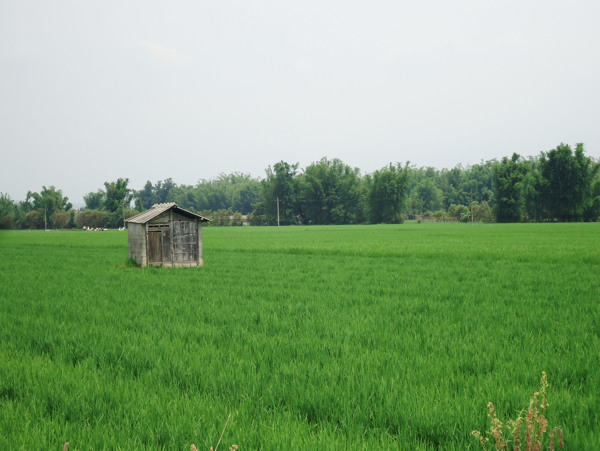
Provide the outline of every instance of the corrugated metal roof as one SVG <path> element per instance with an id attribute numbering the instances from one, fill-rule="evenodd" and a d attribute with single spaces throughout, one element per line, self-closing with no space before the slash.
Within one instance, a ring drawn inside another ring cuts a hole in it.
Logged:
<path id="1" fill-rule="evenodd" d="M 192 218 L 198 218 L 202 222 L 206 222 L 210 220 L 182 208 L 178 207 L 176 203 L 171 202 L 169 203 L 155 204 L 148 210 L 133 216 L 125 220 L 125 222 L 143 224 L 148 222 L 154 218 L 167 211 L 171 209 L 179 214 Z"/>

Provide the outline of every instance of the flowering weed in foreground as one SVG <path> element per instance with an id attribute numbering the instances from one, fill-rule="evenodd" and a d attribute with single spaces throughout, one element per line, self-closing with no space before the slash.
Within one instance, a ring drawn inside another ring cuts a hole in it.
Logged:
<path id="1" fill-rule="evenodd" d="M 546 449 L 553 451 L 557 441 L 560 449 L 564 448 L 563 430 L 558 427 L 552 429 L 548 438 L 544 438 L 549 426 L 545 413 L 548 406 L 547 395 L 548 382 L 546 373 L 542 372 L 539 392 L 535 392 L 523 419 L 522 412 L 516 420 L 508 420 L 506 430 L 503 424 L 497 416 L 493 403 L 488 403 L 488 416 L 491 420 L 491 427 L 487 434 L 493 438 L 494 448 L 498 450 L 505 450 L 512 449 L 516 451 L 542 451 L 546 440 Z M 470 434 L 477 439 L 484 451 L 490 441 L 490 437 L 484 437 L 479 431 L 475 430 Z"/>

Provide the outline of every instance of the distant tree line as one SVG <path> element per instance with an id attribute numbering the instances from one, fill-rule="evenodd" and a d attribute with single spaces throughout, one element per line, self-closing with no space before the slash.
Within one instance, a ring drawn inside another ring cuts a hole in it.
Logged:
<path id="1" fill-rule="evenodd" d="M 129 208 L 133 197 L 133 192 L 128 187 L 128 179 L 119 179 L 115 182 L 104 182 L 105 190 L 98 190 L 98 192 L 85 195 L 86 208 L 81 210 L 75 210 L 62 191 L 53 186 L 47 188 L 43 186 L 40 192 L 27 192 L 26 200 L 17 203 L 13 202 L 8 195 L 0 194 L 0 228 L 9 229 L 27 228 L 32 229 L 60 229 L 89 227 L 94 228 L 118 228 L 124 225 L 123 219 L 137 212 Z"/>
<path id="2" fill-rule="evenodd" d="M 177 185 L 171 178 L 153 183 L 149 180 L 141 190 L 130 189 L 128 178 L 104 183 L 104 188 L 84 195 L 85 208 L 75 211 L 60 189 L 43 187 L 40 192 L 28 192 L 25 201 L 15 203 L 6 195 L 0 193 L 0 228 L 43 228 L 122 227 L 125 218 L 149 208 L 156 203 L 175 202 L 181 207 L 213 219 L 210 225 L 235 225 L 400 223 L 407 219 L 445 221 L 518 222 L 595 221 L 600 220 L 600 162 L 586 156 L 582 144 L 577 144 L 574 149 L 564 143 L 536 157 L 523 157 L 518 154 L 465 167 L 458 165 L 452 169 L 416 168 L 407 164 L 390 164 L 370 174 L 361 175 L 360 170 L 349 166 L 338 159 L 321 159 L 300 170 L 298 164 L 281 161 L 266 169 L 266 178 L 260 179 L 241 173 L 223 174 L 212 180 L 201 180 L 195 185 Z"/>

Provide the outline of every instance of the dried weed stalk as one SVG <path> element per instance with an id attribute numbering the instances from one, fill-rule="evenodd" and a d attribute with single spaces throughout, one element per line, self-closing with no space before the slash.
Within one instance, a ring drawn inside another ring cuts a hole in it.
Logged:
<path id="1" fill-rule="evenodd" d="M 486 437 L 478 431 L 474 431 L 470 434 L 478 441 L 482 449 L 486 450 L 491 436 L 495 450 L 531 451 L 542 451 L 544 447 L 544 438 L 549 426 L 546 416 L 546 411 L 549 405 L 547 401 L 547 392 L 548 384 L 546 372 L 542 372 L 539 392 L 535 392 L 527 410 L 524 419 L 521 414 L 516 420 L 508 420 L 506 433 L 503 424 L 497 416 L 494 405 L 489 401 L 488 406 L 488 416 L 491 420 L 491 426 Z M 547 450 L 554 451 L 557 440 L 560 449 L 564 449 L 564 438 L 562 429 L 555 427 L 550 433 L 547 443 Z"/>
<path id="2" fill-rule="evenodd" d="M 224 433 L 227 427 L 229 421 L 231 417 L 231 413 L 230 412 L 227 419 L 219 439 L 217 444 L 214 449 L 211 445 L 210 450 L 211 451 L 217 451 L 222 439 Z M 237 451 L 238 449 L 238 445 L 234 444 L 229 447 L 229 451 Z M 197 448 L 195 444 L 191 444 L 191 451 L 197 451 Z"/>

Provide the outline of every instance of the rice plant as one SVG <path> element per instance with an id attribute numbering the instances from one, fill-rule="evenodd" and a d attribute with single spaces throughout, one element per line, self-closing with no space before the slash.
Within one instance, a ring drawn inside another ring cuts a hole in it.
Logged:
<path id="1" fill-rule="evenodd" d="M 600 372 L 600 306 L 597 301 L 600 290 L 600 224 L 516 224 L 512 225 L 414 224 L 375 226 L 207 228 L 204 232 L 204 268 L 138 268 L 128 265 L 127 235 L 121 232 L 104 233 L 0 231 L 0 449 L 59 448 L 68 441 L 71 449 L 189 449 L 191 443 L 207 451 L 223 433 L 220 447 L 235 443 L 242 449 L 368 448 L 463 449 L 477 445 L 469 432 L 489 430 L 480 413 L 492 399 L 498 418 L 509 418 L 522 407 L 543 369 L 552 379 L 552 408 L 543 412 L 550 425 L 561 424 L 567 449 L 593 449 L 600 441 Z M 224 433 L 222 420 L 232 413 Z"/>

